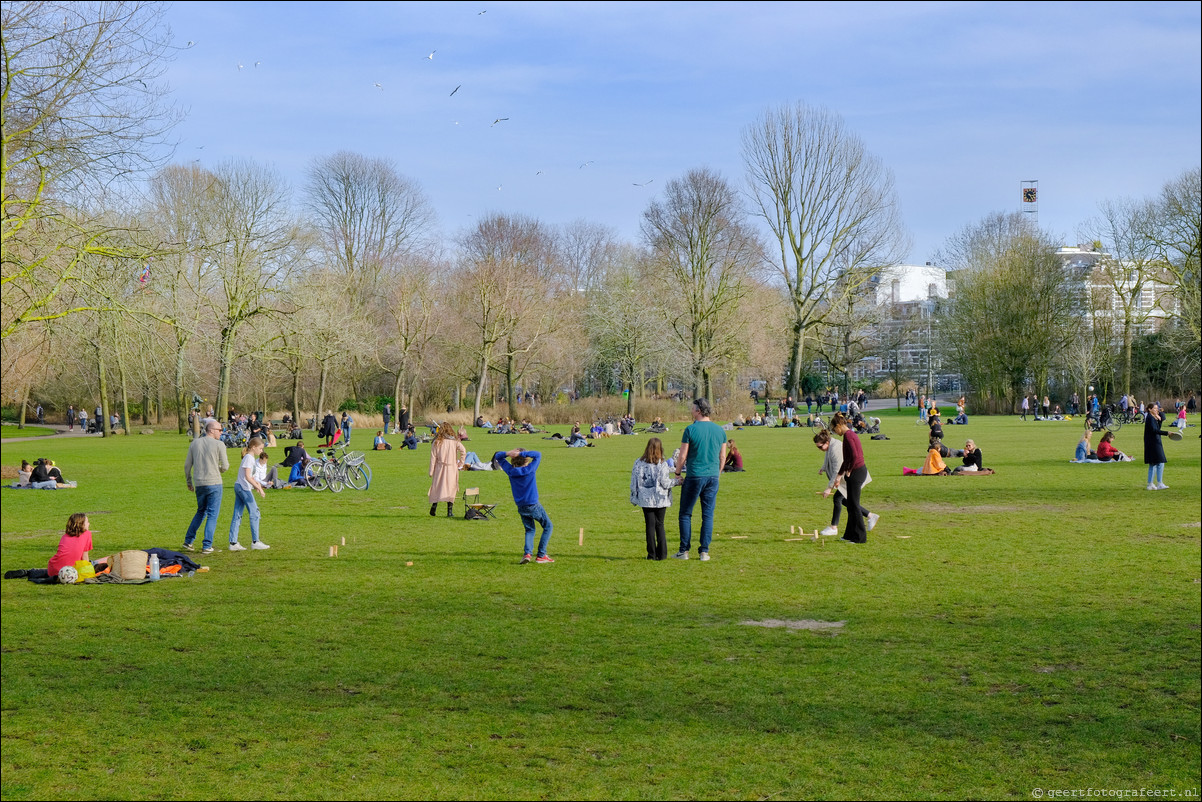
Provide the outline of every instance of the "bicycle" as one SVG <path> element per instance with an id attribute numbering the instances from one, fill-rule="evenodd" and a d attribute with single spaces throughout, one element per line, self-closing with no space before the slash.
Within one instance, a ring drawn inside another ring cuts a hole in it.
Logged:
<path id="1" fill-rule="evenodd" d="M 1095 414 L 1092 412 L 1088 413 L 1086 417 L 1088 428 L 1092 431 L 1101 431 L 1105 430 L 1116 434 L 1121 428 L 1123 423 L 1114 413 L 1112 405 L 1108 405 Z"/>
<path id="2" fill-rule="evenodd" d="M 347 451 L 345 445 L 326 450 L 324 457 L 321 450 L 316 451 L 319 456 L 306 467 L 306 482 L 313 489 L 319 491 L 329 488 L 334 493 L 340 492 L 345 485 L 357 490 L 366 490 L 370 485 L 372 475 L 370 467 L 366 462 L 364 453 L 359 451 Z"/>

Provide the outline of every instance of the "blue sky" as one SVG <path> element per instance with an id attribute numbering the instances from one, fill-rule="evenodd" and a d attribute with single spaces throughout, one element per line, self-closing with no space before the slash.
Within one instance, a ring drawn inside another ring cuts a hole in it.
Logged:
<path id="1" fill-rule="evenodd" d="M 624 238 L 637 239 L 642 212 L 666 181 L 696 167 L 711 167 L 742 188 L 741 130 L 767 108 L 798 100 L 836 110 L 895 174 L 903 217 L 914 241 L 910 261 L 927 261 L 951 233 L 993 211 L 1018 209 L 1020 180 L 1040 180 L 1040 224 L 1070 243 L 1102 199 L 1150 195 L 1199 160 L 1202 146 L 1202 6 L 1198 3 L 260 3 L 173 3 L 166 18 L 182 51 L 164 76 L 186 113 L 176 160 L 212 166 L 231 156 L 273 163 L 300 192 L 311 159 L 343 149 L 392 159 L 431 199 L 444 234 L 451 238 L 490 212 L 521 213 L 556 225 L 582 219 L 611 226 Z"/>

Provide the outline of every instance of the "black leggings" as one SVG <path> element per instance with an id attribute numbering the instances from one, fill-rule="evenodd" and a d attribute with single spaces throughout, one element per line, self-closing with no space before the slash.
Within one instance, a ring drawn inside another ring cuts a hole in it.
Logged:
<path id="1" fill-rule="evenodd" d="M 842 495 L 837 490 L 833 494 L 833 511 L 831 525 L 837 527 L 840 522 L 842 510 L 845 503 Z M 869 511 L 865 509 L 861 506 L 861 512 L 866 519 L 869 515 Z"/>
<path id="2" fill-rule="evenodd" d="M 667 556 L 667 544 L 664 523 L 667 508 L 642 508 L 645 521 L 645 532 L 647 552 L 647 559 L 664 560 Z"/>

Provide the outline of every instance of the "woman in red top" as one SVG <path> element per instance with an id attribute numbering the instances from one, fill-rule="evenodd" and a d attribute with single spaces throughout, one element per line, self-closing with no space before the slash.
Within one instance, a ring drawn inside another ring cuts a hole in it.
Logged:
<path id="1" fill-rule="evenodd" d="M 47 575 L 51 578 L 55 578 L 62 567 L 67 566 L 74 566 L 77 561 L 88 559 L 88 554 L 92 547 L 92 539 L 87 515 L 83 513 L 74 513 L 69 517 L 64 534 L 60 540 L 56 553 L 50 560 L 47 567 Z"/>
<path id="2" fill-rule="evenodd" d="M 1124 455 L 1112 444 L 1113 436 L 1113 432 L 1107 431 L 1103 436 L 1097 449 L 1097 456 L 1100 461 L 1112 461 L 1121 459 Z"/>
<path id="3" fill-rule="evenodd" d="M 837 413 L 832 420 L 832 429 L 843 441 L 843 460 L 839 474 L 844 477 L 846 492 L 845 506 L 848 512 L 847 523 L 843 539 L 855 543 L 864 544 L 867 539 L 867 530 L 864 516 L 861 511 L 860 502 L 861 491 L 868 474 L 859 437 L 850 429 L 846 416 L 842 413 Z"/>

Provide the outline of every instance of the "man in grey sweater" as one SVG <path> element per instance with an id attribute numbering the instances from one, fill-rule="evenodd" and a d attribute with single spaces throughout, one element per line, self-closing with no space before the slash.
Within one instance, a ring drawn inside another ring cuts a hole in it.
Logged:
<path id="1" fill-rule="evenodd" d="M 188 491 L 196 490 L 197 510 L 185 535 L 183 551 L 194 552 L 193 542 L 202 520 L 206 523 L 201 553 L 212 553 L 217 520 L 220 508 L 223 487 L 221 474 L 228 470 L 229 464 L 226 447 L 220 440 L 223 425 L 214 420 L 208 420 L 204 437 L 193 440 L 188 450 L 184 468 Z"/>

